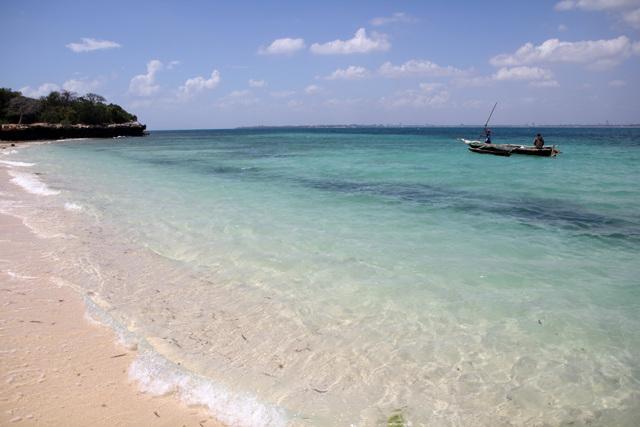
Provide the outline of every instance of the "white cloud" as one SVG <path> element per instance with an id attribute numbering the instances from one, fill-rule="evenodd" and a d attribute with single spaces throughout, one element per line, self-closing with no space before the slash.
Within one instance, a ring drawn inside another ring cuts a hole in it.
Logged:
<path id="1" fill-rule="evenodd" d="M 174 68 L 175 66 L 180 65 L 181 62 L 179 61 L 171 61 L 167 67 L 165 68 L 169 69 L 169 70 Z"/>
<path id="2" fill-rule="evenodd" d="M 264 87 L 268 86 L 267 82 L 263 80 L 255 81 L 257 80 L 251 79 L 250 78 L 249 83 L 250 87 Z"/>
<path id="3" fill-rule="evenodd" d="M 387 40 L 387 36 L 380 34 L 374 34 L 372 39 L 367 37 L 365 29 L 361 28 L 356 33 L 354 38 L 346 41 L 337 40 L 323 44 L 314 43 L 310 48 L 312 53 L 321 54 L 342 54 L 365 53 L 370 53 L 376 51 L 387 51 L 392 46 Z"/>
<path id="4" fill-rule="evenodd" d="M 427 92 L 433 92 L 438 89 L 444 86 L 444 84 L 440 83 L 422 83 L 419 85 L 421 90 Z"/>
<path id="5" fill-rule="evenodd" d="M 184 86 L 180 86 L 178 90 L 178 97 L 185 98 L 193 96 L 207 89 L 214 89 L 219 83 L 221 81 L 220 74 L 217 70 L 214 70 L 211 75 L 210 79 L 206 79 L 200 76 L 195 78 L 189 79 L 186 81 Z"/>
<path id="6" fill-rule="evenodd" d="M 329 80 L 336 80 L 340 79 L 349 80 L 360 80 L 372 77 L 371 73 L 363 67 L 355 66 L 350 66 L 346 69 L 339 69 L 335 71 L 330 75 L 323 78 Z"/>
<path id="7" fill-rule="evenodd" d="M 273 91 L 275 92 L 271 92 L 270 95 L 275 98 L 285 98 L 293 95 L 297 92 L 293 91 Z"/>
<path id="8" fill-rule="evenodd" d="M 495 80 L 550 80 L 554 78 L 554 74 L 551 70 L 534 67 L 529 67 L 521 66 L 523 67 L 507 68 L 502 68 L 495 73 L 492 77 Z"/>
<path id="9" fill-rule="evenodd" d="M 404 12 L 394 13 L 391 17 L 378 17 L 371 20 L 370 23 L 375 26 L 379 26 L 395 22 L 414 22 L 418 20 L 407 16 Z"/>
<path id="10" fill-rule="evenodd" d="M 458 88 L 477 87 L 487 86 L 495 84 L 495 80 L 489 77 L 459 77 L 455 78 L 451 81 L 451 85 Z"/>
<path id="11" fill-rule="evenodd" d="M 350 80 L 360 80 L 368 78 L 380 77 L 387 78 L 404 78 L 427 77 L 466 76 L 471 75 L 474 70 L 461 70 L 450 66 L 446 67 L 442 67 L 429 61 L 423 60 L 410 60 L 399 66 L 395 66 L 390 62 L 386 62 L 375 72 L 370 72 L 363 67 L 355 66 L 351 66 L 346 69 L 338 69 L 328 76 L 322 78 L 329 80 L 335 80 L 339 79 Z"/>
<path id="12" fill-rule="evenodd" d="M 78 79 L 72 79 L 68 81 L 63 84 L 63 89 L 71 92 L 75 92 L 81 94 L 91 93 L 94 92 L 101 87 L 105 85 L 107 79 L 103 77 L 98 79 L 92 80 L 86 78 Z"/>
<path id="13" fill-rule="evenodd" d="M 472 87 L 492 86 L 504 81 L 531 81 L 530 86 L 545 87 L 558 86 L 557 81 L 553 80 L 555 77 L 554 73 L 550 70 L 537 67 L 530 67 L 522 66 L 511 68 L 504 67 L 500 69 L 490 77 L 460 77 L 454 78 L 451 82 L 452 86 L 459 88 Z"/>
<path id="14" fill-rule="evenodd" d="M 275 40 L 270 46 L 265 49 L 261 47 L 258 51 L 258 54 L 264 55 L 277 54 L 282 54 L 291 55 L 296 52 L 300 50 L 305 48 L 306 46 L 302 38 L 292 39 L 294 38 L 284 38 Z"/>
<path id="15" fill-rule="evenodd" d="M 316 85 L 311 85 L 307 87 L 304 90 L 305 93 L 310 95 L 312 94 L 323 93 L 324 91 L 325 90 L 321 87 Z"/>
<path id="16" fill-rule="evenodd" d="M 560 24 L 558 27 L 558 31 L 567 31 L 568 29 L 567 25 L 563 24 Z"/>
<path id="17" fill-rule="evenodd" d="M 389 97 L 383 97 L 381 100 L 382 104 L 389 108 L 414 107 L 426 107 L 443 106 L 447 104 L 450 98 L 450 93 L 447 91 L 443 91 L 433 94 L 433 87 L 421 85 L 421 91 L 411 90 L 400 91 Z"/>
<path id="18" fill-rule="evenodd" d="M 76 52 L 82 52 L 106 49 L 120 47 L 120 44 L 114 42 L 102 40 L 96 40 L 92 38 L 82 38 L 82 43 L 71 43 L 65 46 Z"/>
<path id="19" fill-rule="evenodd" d="M 593 10 L 597 11 L 604 10 L 626 10 L 638 8 L 640 5 L 637 0 L 563 0 L 556 4 L 554 8 L 557 10 L 569 10 L 575 8 L 586 10 Z"/>
<path id="20" fill-rule="evenodd" d="M 560 11 L 564 11 L 574 9 L 580 9 L 590 11 L 604 11 L 613 13 L 629 25 L 640 30 L 640 2 L 637 0 L 563 0 L 556 4 L 554 8 Z"/>
<path id="21" fill-rule="evenodd" d="M 614 67 L 619 65 L 631 55 L 633 46 L 627 37 L 623 36 L 616 39 L 592 41 L 568 42 L 562 42 L 557 39 L 546 40 L 542 45 L 535 47 L 530 43 L 525 44 L 513 54 L 501 54 L 490 59 L 491 64 L 498 67 L 508 67 L 526 65 L 554 65 L 583 64 L 595 69 L 605 69 Z"/>
<path id="22" fill-rule="evenodd" d="M 613 80 L 608 83 L 609 87 L 610 86 L 620 87 L 628 85 L 626 81 L 618 80 Z"/>
<path id="23" fill-rule="evenodd" d="M 147 74 L 139 75 L 136 76 L 131 80 L 129 88 L 130 93 L 139 96 L 151 96 L 158 93 L 160 90 L 160 86 L 155 84 L 155 75 L 164 68 L 161 62 L 157 60 L 152 60 L 147 65 Z"/>
<path id="24" fill-rule="evenodd" d="M 471 71 L 460 70 L 450 66 L 445 67 L 441 67 L 432 62 L 424 60 L 410 60 L 399 66 L 394 66 L 391 62 L 387 62 L 382 65 L 378 71 L 378 74 L 383 77 L 393 78 L 406 77 L 425 77 L 448 76 L 462 76 L 469 75 Z"/>
<path id="25" fill-rule="evenodd" d="M 252 92 L 248 90 L 244 90 L 242 91 L 234 91 L 230 93 L 226 96 L 222 98 L 220 103 L 220 107 L 248 107 L 252 105 L 256 104 L 260 102 L 260 98 L 254 98 Z"/>
<path id="26" fill-rule="evenodd" d="M 626 23 L 634 28 L 639 29 L 640 29 L 640 6 L 638 9 L 631 11 L 626 12 L 622 14 L 622 18 Z"/>
<path id="27" fill-rule="evenodd" d="M 60 89 L 58 85 L 51 83 L 47 83 L 42 85 L 36 90 L 32 89 L 28 86 L 21 89 L 19 91 L 23 96 L 33 98 L 40 98 L 38 97 L 46 96 L 50 93 L 54 91 L 59 91 Z"/>
<path id="28" fill-rule="evenodd" d="M 549 87 L 560 87 L 559 83 L 555 80 L 548 80 L 546 81 L 534 81 L 529 84 L 529 86 L 542 88 Z"/>

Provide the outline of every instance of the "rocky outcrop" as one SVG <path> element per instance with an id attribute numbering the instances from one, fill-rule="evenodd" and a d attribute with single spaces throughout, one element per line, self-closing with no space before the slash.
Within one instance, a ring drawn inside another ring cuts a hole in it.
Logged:
<path id="1" fill-rule="evenodd" d="M 119 124 L 87 125 L 71 125 L 39 123 L 25 125 L 21 124 L 3 124 L 0 131 L 0 140 L 9 141 L 44 140 L 70 139 L 81 138 L 110 138 L 122 136 L 142 136 L 149 133 L 145 131 L 146 126 L 137 122 L 130 122 Z"/>

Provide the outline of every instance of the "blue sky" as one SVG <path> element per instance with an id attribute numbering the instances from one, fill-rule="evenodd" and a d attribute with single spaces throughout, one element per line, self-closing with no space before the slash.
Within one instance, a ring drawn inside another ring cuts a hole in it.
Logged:
<path id="1" fill-rule="evenodd" d="M 55 90 L 70 90 L 82 95 L 95 92 L 132 113 L 151 130 L 228 128 L 259 125 L 373 124 L 438 125 L 483 124 L 496 101 L 497 105 L 491 124 L 640 124 L 640 0 L 510 0 L 386 1 L 236 0 L 126 1 L 0 0 L 0 34 L 3 40 L 0 86 L 21 91 L 25 96 L 38 97 Z"/>

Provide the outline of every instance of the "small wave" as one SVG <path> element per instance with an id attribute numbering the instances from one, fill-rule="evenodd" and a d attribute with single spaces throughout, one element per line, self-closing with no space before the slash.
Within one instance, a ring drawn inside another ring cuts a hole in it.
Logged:
<path id="1" fill-rule="evenodd" d="M 42 182 L 33 174 L 18 172 L 9 169 L 9 173 L 14 177 L 11 181 L 22 187 L 27 191 L 34 194 L 43 195 L 56 195 L 60 193 L 60 191 L 50 189 L 47 185 Z"/>
<path id="2" fill-rule="evenodd" d="M 67 201 L 64 206 L 66 210 L 73 211 L 81 211 L 84 205 L 74 202 Z"/>
<path id="3" fill-rule="evenodd" d="M 2 164 L 5 164 L 10 166 L 21 167 L 31 167 L 35 165 L 34 163 L 30 163 L 15 161 L 10 161 L 0 160 L 1 165 Z"/>
<path id="4" fill-rule="evenodd" d="M 289 424 L 284 408 L 260 402 L 254 395 L 234 392 L 214 383 L 211 379 L 194 373 L 176 364 L 157 352 L 145 339 L 130 331 L 92 300 L 90 292 L 84 299 L 90 320 L 111 328 L 115 331 L 119 341 L 125 347 L 136 351 L 136 359 L 128 369 L 129 377 L 140 385 L 141 391 L 156 395 L 173 394 L 187 404 L 207 406 L 210 414 L 223 423 L 240 427 L 283 427 Z"/>

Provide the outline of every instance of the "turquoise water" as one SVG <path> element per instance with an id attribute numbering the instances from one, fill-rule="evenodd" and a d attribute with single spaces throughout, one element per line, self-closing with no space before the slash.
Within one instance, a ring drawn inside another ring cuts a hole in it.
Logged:
<path id="1" fill-rule="evenodd" d="M 181 131 L 154 132 L 145 138 L 56 142 L 16 148 L 0 158 L 25 193 L 23 203 L 2 208 L 23 217 L 38 233 L 59 240 L 60 280 L 86 294 L 89 312 L 117 330 L 130 347 L 137 346 L 138 358 L 129 374 L 152 393 L 174 392 L 185 401 L 207 405 L 213 415 L 234 426 L 355 426 L 420 425 L 431 426 L 558 425 L 565 423 L 632 426 L 640 417 L 640 189 L 640 128 L 492 128 L 494 143 L 530 144 L 537 132 L 563 152 L 553 159 L 514 155 L 508 158 L 470 153 L 458 137 L 476 139 L 476 128 L 373 129 Z"/>

